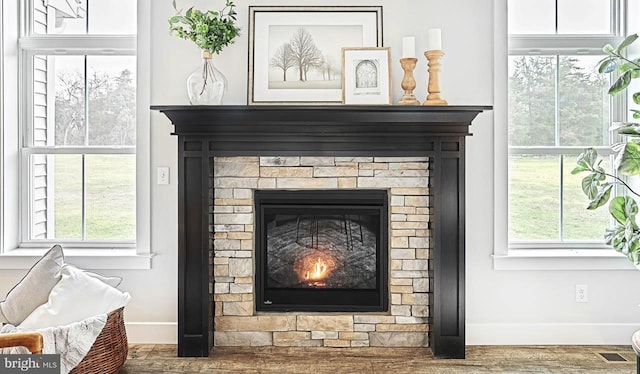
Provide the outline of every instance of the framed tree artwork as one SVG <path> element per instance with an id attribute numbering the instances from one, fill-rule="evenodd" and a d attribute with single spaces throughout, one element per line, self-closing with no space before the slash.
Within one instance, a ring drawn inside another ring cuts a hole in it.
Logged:
<path id="1" fill-rule="evenodd" d="M 333 6 L 329 7 L 285 6 L 251 6 L 249 10 L 249 39 L 248 104 L 252 105 L 305 104 L 340 104 L 342 100 L 342 76 L 341 53 L 343 47 L 378 47 L 382 45 L 382 6 Z"/>

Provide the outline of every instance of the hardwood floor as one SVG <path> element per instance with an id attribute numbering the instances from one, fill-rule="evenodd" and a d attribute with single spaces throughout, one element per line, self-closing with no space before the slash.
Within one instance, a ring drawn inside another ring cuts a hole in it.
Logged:
<path id="1" fill-rule="evenodd" d="M 278 347 L 214 348 L 210 358 L 177 358 L 175 345 L 131 345 L 129 352 L 129 357 L 121 374 L 136 373 L 144 374 L 175 373 L 303 373 L 316 374 L 329 373 L 333 374 L 354 373 L 445 373 L 449 374 L 466 373 L 604 373 L 608 374 L 625 373 L 636 373 L 635 355 L 631 346 L 467 346 L 467 358 L 463 360 L 434 360 L 429 349 L 404 348 L 400 349 L 377 348 L 342 349 L 338 348 L 284 348 Z M 597 352 L 616 352 L 630 361 L 619 363 L 609 363 L 598 356 Z"/>

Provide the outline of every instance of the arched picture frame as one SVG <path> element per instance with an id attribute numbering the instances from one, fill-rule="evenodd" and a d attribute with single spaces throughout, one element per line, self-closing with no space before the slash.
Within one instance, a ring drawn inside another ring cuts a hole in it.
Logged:
<path id="1" fill-rule="evenodd" d="M 364 105 L 381 104 L 392 104 L 392 99 L 390 59 L 390 47 L 384 47 L 374 48 L 372 47 L 366 47 L 362 48 L 342 48 L 342 104 Z"/>

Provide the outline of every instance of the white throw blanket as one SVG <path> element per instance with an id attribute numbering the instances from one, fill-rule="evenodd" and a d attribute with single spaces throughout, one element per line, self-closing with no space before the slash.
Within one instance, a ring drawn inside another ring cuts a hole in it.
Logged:
<path id="1" fill-rule="evenodd" d="M 97 337 L 105 326 L 107 319 L 107 313 L 63 326 L 35 330 L 42 334 L 44 343 L 43 354 L 60 354 L 61 358 L 61 373 L 66 374 L 79 364 L 86 355 L 94 343 Z M 25 347 L 15 347 L 0 349 L 0 354 L 29 354 Z M 9 324 L 4 326 L 0 330 L 0 334 L 27 331 Z"/>

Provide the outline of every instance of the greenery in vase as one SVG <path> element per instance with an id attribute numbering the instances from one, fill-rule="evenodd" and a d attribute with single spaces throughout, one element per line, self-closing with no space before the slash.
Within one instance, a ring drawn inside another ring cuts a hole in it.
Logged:
<path id="1" fill-rule="evenodd" d="M 192 7 L 182 14 L 182 10 L 178 10 L 174 0 L 173 6 L 177 14 L 169 19 L 170 32 L 181 38 L 193 41 L 201 50 L 216 54 L 220 53 L 224 47 L 233 43 L 235 38 L 239 36 L 240 28 L 236 26 L 236 16 L 235 5 L 232 1 L 227 0 L 224 8 L 219 11 L 201 11 Z"/>
<path id="2" fill-rule="evenodd" d="M 612 147 L 616 155 L 615 163 L 619 176 L 605 170 L 601 165 L 602 159 L 598 157 L 597 151 L 592 148 L 587 149 L 577 157 L 577 166 L 571 174 L 586 172 L 589 174 L 582 179 L 582 188 L 587 197 L 591 200 L 587 208 L 591 210 L 604 206 L 610 199 L 614 186 L 621 186 L 624 191 L 624 196 L 614 197 L 609 204 L 609 211 L 615 221 L 614 227 L 607 229 L 605 233 L 606 244 L 612 245 L 614 249 L 624 254 L 636 265 L 640 265 L 640 229 L 636 220 L 639 210 L 636 198 L 640 197 L 640 193 L 626 182 L 623 176 L 636 176 L 640 174 L 640 123 L 616 123 L 610 129 L 623 137 L 624 141 L 616 144 Z M 630 84 L 632 80 L 640 77 L 640 58 L 627 58 L 625 50 L 638 39 L 638 35 L 634 34 L 625 38 L 616 49 L 608 44 L 602 50 L 609 55 L 599 62 L 599 73 L 606 74 L 619 71 L 620 75 L 609 89 L 609 94 L 615 95 L 625 90 Z M 640 104 L 640 92 L 636 92 L 632 96 L 634 103 Z M 633 119 L 640 119 L 640 110 L 632 109 Z"/>

